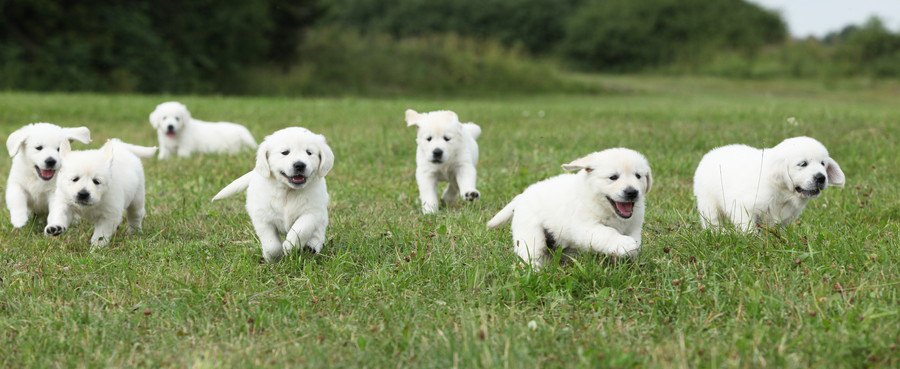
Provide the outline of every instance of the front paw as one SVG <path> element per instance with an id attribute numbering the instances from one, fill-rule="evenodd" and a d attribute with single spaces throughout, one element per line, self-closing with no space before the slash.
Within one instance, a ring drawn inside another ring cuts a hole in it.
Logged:
<path id="1" fill-rule="evenodd" d="M 633 257 L 637 255 L 640 249 L 640 245 L 637 240 L 631 237 L 622 235 L 615 239 L 614 244 L 613 255 L 620 256 L 624 256 Z"/>
<path id="2" fill-rule="evenodd" d="M 49 225 L 45 227 L 44 231 L 46 235 L 51 236 L 58 236 L 65 232 L 67 228 L 65 226 L 57 225 Z"/>
<path id="3" fill-rule="evenodd" d="M 22 228 L 27 224 L 28 219 L 27 215 L 26 217 L 15 217 L 11 219 L 11 222 L 13 226 L 13 228 L 17 229 L 21 229 Z"/>
<path id="4" fill-rule="evenodd" d="M 106 246 L 109 242 L 109 238 L 105 236 L 101 236 L 91 240 L 91 245 L 94 247 L 101 247 Z"/>
<path id="5" fill-rule="evenodd" d="M 467 201 L 474 201 L 480 198 L 480 192 L 476 190 L 472 190 L 474 191 L 466 192 L 464 196 Z"/>
<path id="6" fill-rule="evenodd" d="M 422 206 L 422 210 L 423 214 L 432 214 L 437 213 L 438 209 L 438 205 L 436 204 L 424 203 Z"/>

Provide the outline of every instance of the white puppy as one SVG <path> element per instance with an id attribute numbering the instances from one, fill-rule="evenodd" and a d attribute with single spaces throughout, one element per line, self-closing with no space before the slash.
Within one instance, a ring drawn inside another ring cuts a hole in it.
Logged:
<path id="1" fill-rule="evenodd" d="M 694 176 L 694 192 L 701 217 L 702 228 L 716 227 L 729 222 L 742 231 L 751 231 L 756 225 L 777 226 L 788 224 L 798 218 L 809 200 L 818 196 L 828 185 L 841 187 L 845 182 L 845 176 L 837 162 L 830 158 L 827 150 L 820 142 L 808 137 L 796 137 L 785 140 L 773 148 L 759 149 L 743 145 L 731 145 L 717 148 L 706 154 L 700 162 Z"/>
<path id="2" fill-rule="evenodd" d="M 294 248 L 306 246 L 316 253 L 320 252 L 324 244 L 328 222 L 328 208 L 329 199 L 325 178 L 333 166 L 334 156 L 324 137 L 301 127 L 281 129 L 266 137 L 258 149 L 255 169 L 237 179 L 223 189 L 214 197 L 213 201 L 228 197 L 247 189 L 246 208 L 261 243 L 264 259 L 268 262 L 277 261 Z"/>
<path id="3" fill-rule="evenodd" d="M 622 148 L 614 148 L 591 154 L 562 166 L 565 170 L 578 172 L 553 177 L 529 186 L 523 193 L 517 196 L 487 223 L 489 228 L 497 228 L 512 218 L 512 233 L 515 251 L 522 260 L 529 263 L 535 268 L 539 268 L 549 260 L 548 250 L 556 247 L 589 250 L 616 256 L 632 256 L 638 253 L 641 243 L 641 232 L 645 210 L 645 196 L 650 190 L 652 184 L 650 167 L 645 157 L 633 150 Z"/>
<path id="4" fill-rule="evenodd" d="M 127 216 L 128 224 L 131 231 L 139 231 L 145 214 L 145 188 L 143 167 L 140 158 L 148 158 L 154 155 L 156 148 L 131 145 L 115 139 L 110 139 L 99 150 L 74 151 L 62 155 L 67 164 L 60 170 L 58 184 L 53 201 L 50 205 L 50 213 L 45 231 L 47 235 L 57 236 L 65 232 L 73 216 L 77 215 L 93 223 L 94 231 L 90 241 L 93 246 L 102 246 L 108 243 L 122 220 L 123 215 Z"/>
<path id="5" fill-rule="evenodd" d="M 428 214 L 437 212 L 439 205 L 437 186 L 439 181 L 448 181 L 448 186 L 441 197 L 447 203 L 454 201 L 462 194 L 467 201 L 473 201 L 479 198 L 480 194 L 476 187 L 476 166 L 478 159 L 478 146 L 476 141 L 482 130 L 474 123 L 461 123 L 456 113 L 449 111 L 437 111 L 426 113 L 419 113 L 410 109 L 405 112 L 407 126 L 417 126 L 416 178 L 419 190 L 423 213 Z"/>
<path id="6" fill-rule="evenodd" d="M 83 143 L 90 143 L 90 132 L 87 127 L 64 128 L 48 123 L 37 123 L 27 125 L 12 133 L 7 140 L 7 150 L 13 161 L 7 182 L 6 195 L 6 203 L 10 213 L 11 222 L 14 228 L 22 228 L 33 214 L 48 214 L 48 207 L 56 187 L 56 175 L 62 164 L 62 155 L 71 150 L 70 140 L 76 140 Z"/>
<path id="7" fill-rule="evenodd" d="M 255 140 L 249 131 L 242 125 L 226 122 L 207 122 L 192 118 L 186 106 L 177 102 L 166 102 L 158 105 L 149 118 L 151 125 L 157 130 L 159 145 L 159 159 L 165 159 L 176 154 L 180 157 L 189 157 L 193 152 L 208 153 L 236 153 L 245 148 L 255 149 L 257 145 Z"/>

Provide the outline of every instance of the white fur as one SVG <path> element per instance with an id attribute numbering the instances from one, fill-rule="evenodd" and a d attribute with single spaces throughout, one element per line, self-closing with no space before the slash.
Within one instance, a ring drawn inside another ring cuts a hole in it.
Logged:
<path id="1" fill-rule="evenodd" d="M 705 155 L 699 164 L 694 177 L 694 191 L 703 228 L 716 227 L 730 223 L 744 232 L 753 230 L 756 225 L 779 226 L 792 222 L 799 217 L 810 199 L 816 197 L 827 186 L 844 186 L 845 178 L 837 162 L 830 158 L 827 150 L 820 142 L 808 137 L 796 137 L 785 140 L 773 148 L 759 149 L 743 145 L 732 145 L 716 148 Z M 814 179 L 815 174 L 824 174 L 826 182 L 819 185 Z M 813 191 L 802 195 L 797 187 Z M 801 166 L 804 161 L 807 165 Z"/>
<path id="2" fill-rule="evenodd" d="M 253 149 L 257 147 L 256 141 L 248 130 L 243 125 L 227 122 L 206 122 L 193 118 L 185 105 L 177 102 L 166 102 L 158 105 L 149 117 L 151 125 L 157 130 L 159 145 L 159 159 L 165 159 L 173 155 L 181 157 L 189 157 L 193 152 L 208 153 L 236 153 L 246 148 Z"/>
<path id="3" fill-rule="evenodd" d="M 275 262 L 294 248 L 306 246 L 318 254 L 324 245 L 328 220 L 328 207 L 329 199 L 325 177 L 333 166 L 334 156 L 324 136 L 316 134 L 304 128 L 294 127 L 280 130 L 266 137 L 257 152 L 256 167 L 224 188 L 214 197 L 213 201 L 230 196 L 247 189 L 246 208 L 260 241 L 264 259 L 268 262 Z M 294 165 L 300 163 L 306 166 L 301 169 Z M 296 183 L 296 179 L 306 179 L 301 183 Z"/>
<path id="4" fill-rule="evenodd" d="M 512 233 L 515 251 L 522 260 L 539 269 L 548 260 L 548 234 L 555 241 L 556 247 L 589 250 L 616 256 L 632 256 L 638 253 L 641 243 L 641 232 L 645 210 L 645 196 L 650 190 L 652 183 L 650 167 L 646 159 L 638 152 L 622 148 L 614 148 L 591 154 L 563 166 L 564 169 L 577 172 L 553 177 L 531 185 L 513 200 L 488 222 L 488 227 L 497 228 L 512 218 Z M 622 216 L 611 201 L 632 205 L 630 218 Z M 629 188 L 636 193 L 636 197 L 628 199 L 625 193 Z"/>
<path id="5" fill-rule="evenodd" d="M 145 188 L 143 167 L 140 158 L 151 158 L 156 152 L 156 147 L 144 147 L 127 144 L 117 139 L 110 139 L 99 150 L 73 151 L 63 155 L 67 163 L 60 171 L 58 184 L 53 201 L 50 206 L 50 213 L 45 231 L 47 235 L 57 236 L 65 232 L 74 216 L 79 216 L 95 225 L 91 241 L 92 246 L 104 246 L 109 242 L 125 214 L 131 231 L 140 231 L 145 212 Z M 79 198 L 79 194 L 89 194 L 86 198 Z"/>
<path id="6" fill-rule="evenodd" d="M 448 185 L 442 196 L 445 203 L 453 202 L 462 194 L 467 201 L 473 201 L 479 198 L 480 194 L 476 187 L 476 167 L 478 159 L 478 146 L 476 141 L 482 130 L 474 123 L 460 123 L 457 115 L 450 111 L 437 111 L 426 113 L 419 113 L 411 109 L 406 111 L 406 121 L 408 126 L 417 126 L 416 178 L 419 190 L 423 213 L 428 214 L 437 212 L 439 205 L 437 186 L 439 181 L 447 181 Z M 434 157 L 435 150 L 442 150 L 440 157 Z"/>
<path id="7" fill-rule="evenodd" d="M 37 123 L 27 125 L 10 134 L 7 140 L 7 150 L 13 161 L 6 186 L 6 202 L 13 228 L 22 228 L 33 214 L 47 214 L 49 205 L 56 187 L 57 172 L 62 166 L 62 156 L 71 149 L 69 140 L 76 140 L 83 143 L 90 143 L 90 132 L 87 127 L 64 128 L 48 123 Z M 40 178 L 39 169 L 50 174 L 49 178 Z"/>

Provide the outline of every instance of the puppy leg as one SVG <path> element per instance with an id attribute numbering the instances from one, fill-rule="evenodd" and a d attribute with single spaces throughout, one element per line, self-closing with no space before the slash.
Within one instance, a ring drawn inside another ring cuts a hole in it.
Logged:
<path id="1" fill-rule="evenodd" d="M 324 245 L 326 237 L 326 225 L 320 225 L 313 233 L 310 238 L 306 245 L 308 247 L 312 250 L 317 254 L 320 253 Z"/>
<path id="2" fill-rule="evenodd" d="M 159 150 L 158 159 L 163 160 L 169 158 L 172 154 L 168 148 L 169 147 L 165 146 L 161 141 L 159 145 Z"/>
<path id="3" fill-rule="evenodd" d="M 93 234 L 91 238 L 91 246 L 100 247 L 107 245 L 112 237 L 115 233 L 117 228 L 121 222 L 122 216 L 121 211 L 119 211 L 114 214 L 110 214 L 100 219 L 96 222 Z"/>
<path id="4" fill-rule="evenodd" d="M 543 228 L 541 225 L 514 217 L 511 226 L 515 252 L 524 262 L 529 264 L 534 269 L 539 269 L 544 265 L 547 260 L 547 254 L 546 236 Z"/>
<path id="5" fill-rule="evenodd" d="M 185 158 L 190 157 L 191 153 L 191 150 L 182 146 L 177 149 L 177 156 L 183 158 Z"/>
<path id="6" fill-rule="evenodd" d="M 436 191 L 437 179 L 434 174 L 425 172 L 417 171 L 416 177 L 419 189 L 420 199 L 422 206 L 422 212 L 425 214 L 431 214 L 437 212 L 439 205 Z"/>
<path id="7" fill-rule="evenodd" d="M 303 215 L 298 218 L 287 232 L 287 236 L 282 246 L 285 254 L 289 253 L 293 248 L 309 244 L 318 227 L 321 222 L 315 217 L 311 215 Z M 314 249 L 317 253 L 319 251 Z"/>
<path id="8" fill-rule="evenodd" d="M 142 227 L 142 221 L 145 216 L 145 190 L 142 186 L 138 191 L 134 200 L 127 209 L 127 217 L 129 229 L 129 232 L 136 233 L 141 231 Z"/>
<path id="9" fill-rule="evenodd" d="M 17 184 L 9 182 L 6 193 L 6 201 L 10 214 L 10 219 L 13 227 L 17 229 L 25 226 L 31 214 L 27 201 L 27 192 Z"/>
<path id="10" fill-rule="evenodd" d="M 748 233 L 752 231 L 756 223 L 753 216 L 745 207 L 736 205 L 731 211 L 730 216 L 730 220 L 735 227 L 737 229 L 743 232 Z"/>
<path id="11" fill-rule="evenodd" d="M 476 188 L 477 172 L 475 166 L 471 164 L 462 164 L 457 169 L 457 177 L 459 188 L 466 201 L 472 201 L 476 200 L 480 197 L 480 193 Z"/>
<path id="12" fill-rule="evenodd" d="M 271 263 L 279 261 L 283 255 L 284 250 L 276 228 L 269 224 L 261 221 L 253 220 L 254 228 L 260 241 L 264 260 L 269 263 Z"/>
<path id="13" fill-rule="evenodd" d="M 589 249 L 593 251 L 615 256 L 634 256 L 638 253 L 640 246 L 640 242 L 633 237 L 621 234 L 616 230 L 610 227 L 599 224 L 580 224 L 578 225 L 573 225 L 566 234 L 566 238 L 572 239 L 573 246 L 584 249 Z"/>
<path id="14" fill-rule="evenodd" d="M 700 216 L 701 226 L 703 229 L 719 227 L 718 209 L 716 205 L 716 201 L 714 199 L 710 199 L 703 196 L 697 196 L 697 205 Z"/>
<path id="15" fill-rule="evenodd" d="M 455 178 L 451 177 L 448 182 L 448 185 L 444 192 L 441 198 L 444 202 L 448 204 L 454 202 L 458 198 L 459 194 L 459 188 Z"/>
<path id="16" fill-rule="evenodd" d="M 49 213 L 47 221 L 47 225 L 44 230 L 45 234 L 51 236 L 58 236 L 65 232 L 70 223 L 70 211 L 69 206 L 62 200 L 58 198 L 61 196 L 54 196 L 49 205 Z"/>

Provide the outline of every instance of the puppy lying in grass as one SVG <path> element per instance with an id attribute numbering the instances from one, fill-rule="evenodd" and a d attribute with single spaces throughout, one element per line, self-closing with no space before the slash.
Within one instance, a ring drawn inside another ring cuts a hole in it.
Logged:
<path id="1" fill-rule="evenodd" d="M 406 121 L 408 126 L 417 126 L 416 178 L 419 190 L 423 213 L 428 214 L 437 212 L 439 207 L 437 192 L 438 181 L 447 181 L 448 185 L 442 196 L 445 203 L 453 202 L 462 194 L 467 201 L 473 201 L 479 198 L 480 194 L 476 187 L 476 166 L 478 159 L 478 146 L 476 141 L 482 130 L 474 123 L 461 123 L 456 113 L 449 111 L 437 111 L 426 113 L 419 113 L 411 109 L 406 111 Z"/>
<path id="2" fill-rule="evenodd" d="M 591 154 L 562 166 L 565 170 L 577 172 L 553 177 L 529 186 L 523 193 L 517 196 L 487 223 L 489 228 L 496 228 L 512 219 L 512 233 L 515 251 L 520 258 L 537 270 L 549 260 L 548 249 L 558 248 L 593 251 L 616 256 L 632 256 L 638 253 L 641 243 L 641 233 L 645 209 L 645 196 L 650 190 L 652 184 L 650 167 L 646 159 L 638 152 L 623 148 L 614 148 Z"/>
<path id="3" fill-rule="evenodd" d="M 837 162 L 830 157 L 826 148 L 817 140 L 807 137 L 796 137 L 784 140 L 773 148 L 759 149 L 743 145 L 730 145 L 714 149 L 705 155 L 698 165 L 694 178 L 694 192 L 703 228 L 717 227 L 731 223 L 738 229 L 749 233 L 756 225 L 779 226 L 789 224 L 800 216 L 808 201 L 817 197 L 829 186 L 843 187 L 846 178 Z"/>
<path id="4" fill-rule="evenodd" d="M 315 134 L 305 128 L 293 127 L 277 131 L 267 137 L 258 148 L 254 170 L 237 179 L 217 193 L 212 201 L 226 198 L 242 191 L 247 190 L 246 207 L 261 244 L 264 259 L 268 262 L 275 262 L 296 247 L 307 247 L 316 253 L 320 253 L 325 241 L 328 222 L 328 208 L 329 199 L 325 178 L 333 166 L 334 156 L 324 136 Z"/>
<path id="5" fill-rule="evenodd" d="M 72 218 L 77 215 L 94 224 L 94 231 L 90 241 L 92 246 L 104 246 L 109 242 L 125 214 L 131 231 L 140 231 L 145 212 L 145 184 L 143 168 L 140 159 L 152 157 L 156 151 L 156 147 L 145 147 L 128 144 L 116 139 L 110 139 L 99 150 L 73 151 L 62 155 L 67 164 L 60 170 L 57 188 L 50 209 L 48 224 L 44 230 L 47 235 L 56 236 L 65 232 Z"/>
<path id="6" fill-rule="evenodd" d="M 189 157 L 193 152 L 208 153 L 236 153 L 246 148 L 253 149 L 257 147 L 256 141 L 248 130 L 242 125 L 226 122 L 211 123 L 192 118 L 186 106 L 177 102 L 166 102 L 158 105 L 150 115 L 149 119 L 151 124 L 157 131 L 159 146 L 159 159 L 165 159 L 176 154 L 180 157 Z"/>
<path id="7" fill-rule="evenodd" d="M 75 140 L 86 144 L 90 142 L 90 131 L 87 127 L 64 128 L 48 123 L 35 123 L 24 126 L 11 134 L 7 140 L 8 152 L 13 161 L 6 186 L 6 204 L 10 214 L 11 222 L 14 228 L 20 228 L 26 225 L 32 214 L 46 215 L 53 195 L 56 189 L 56 176 L 63 164 L 62 156 L 71 150 L 70 141 Z"/>

